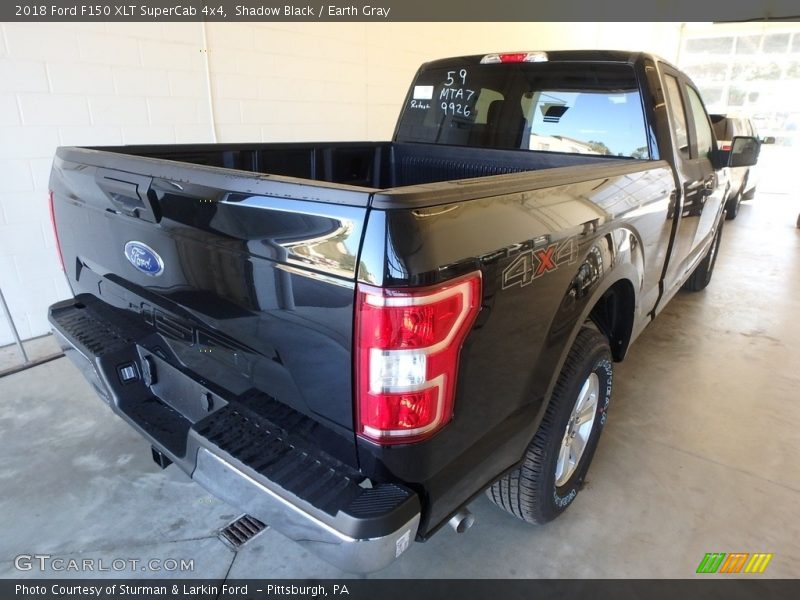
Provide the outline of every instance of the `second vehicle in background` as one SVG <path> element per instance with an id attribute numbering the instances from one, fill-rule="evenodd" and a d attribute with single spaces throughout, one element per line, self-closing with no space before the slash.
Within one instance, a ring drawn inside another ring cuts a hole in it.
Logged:
<path id="1" fill-rule="evenodd" d="M 730 167 L 730 191 L 726 204 L 726 219 L 736 219 L 742 199 L 754 199 L 757 181 L 757 170 L 755 166 L 750 167 Z M 726 151 L 731 150 L 731 140 L 737 136 L 759 137 L 750 118 L 715 114 L 710 115 L 719 149 Z M 772 143 L 775 138 L 764 138 L 763 143 Z"/>

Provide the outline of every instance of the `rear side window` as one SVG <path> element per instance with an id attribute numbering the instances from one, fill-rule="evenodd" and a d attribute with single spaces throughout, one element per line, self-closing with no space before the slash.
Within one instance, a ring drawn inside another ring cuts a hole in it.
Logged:
<path id="1" fill-rule="evenodd" d="M 559 63 L 511 63 L 513 64 L 459 65 L 426 69 L 417 76 L 399 123 L 396 141 L 602 155 L 645 159 L 649 158 L 642 105 L 635 74 L 631 66 L 621 64 Z"/>
<path id="2" fill-rule="evenodd" d="M 697 141 L 698 157 L 705 158 L 710 158 L 711 153 L 714 146 L 714 140 L 711 128 L 702 102 L 698 93 L 691 87 L 687 87 L 687 91 L 692 111 L 694 125 L 697 137 Z"/>
<path id="3" fill-rule="evenodd" d="M 672 123 L 673 134 L 675 138 L 676 145 L 683 157 L 688 159 L 690 156 L 690 151 L 687 122 L 685 110 L 678 82 L 676 78 L 669 75 L 665 75 L 665 82 L 669 111 Z"/>

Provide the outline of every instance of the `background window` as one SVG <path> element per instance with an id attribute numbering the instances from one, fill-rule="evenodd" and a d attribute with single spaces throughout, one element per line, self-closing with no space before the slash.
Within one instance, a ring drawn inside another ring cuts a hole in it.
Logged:
<path id="1" fill-rule="evenodd" d="M 714 25 L 688 27 L 682 45 L 679 65 L 691 77 L 709 112 L 738 118 L 747 117 L 753 120 L 761 135 L 776 137 L 778 145 L 795 145 L 799 144 L 800 103 L 796 102 L 800 94 L 800 34 L 796 30 L 796 25 L 758 23 L 742 24 L 728 26 Z M 722 31 L 728 31 L 730 35 L 720 36 Z M 726 40 L 733 38 L 732 47 Z"/>

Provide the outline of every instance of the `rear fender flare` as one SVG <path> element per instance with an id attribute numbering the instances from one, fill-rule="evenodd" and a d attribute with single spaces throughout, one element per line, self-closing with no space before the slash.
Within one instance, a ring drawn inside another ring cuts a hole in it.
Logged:
<path id="1" fill-rule="evenodd" d="M 624 345 L 616 355 L 618 361 L 624 357 L 633 327 L 638 299 L 642 284 L 644 263 L 641 249 L 642 245 L 638 235 L 630 229 L 620 228 L 598 237 L 588 249 L 563 295 L 543 345 L 543 353 L 549 348 L 559 354 L 554 368 L 549 367 L 547 374 L 534 371 L 533 378 L 544 377 L 549 378 L 542 405 L 537 416 L 537 427 L 547 408 L 554 388 L 567 356 L 580 330 L 601 298 L 615 285 L 623 281 L 627 282 L 633 292 L 633 313 Z M 548 361 L 539 360 L 539 364 L 546 363 L 553 365 Z M 604 262 L 598 269 L 599 258 Z"/>

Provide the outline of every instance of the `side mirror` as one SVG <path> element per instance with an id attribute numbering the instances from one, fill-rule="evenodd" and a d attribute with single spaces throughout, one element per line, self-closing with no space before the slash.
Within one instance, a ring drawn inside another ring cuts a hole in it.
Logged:
<path id="1" fill-rule="evenodd" d="M 728 162 L 728 167 L 747 167 L 756 165 L 758 159 L 760 148 L 760 143 L 756 137 L 735 136 L 732 141 Z"/>
<path id="2" fill-rule="evenodd" d="M 774 136 L 768 136 L 761 139 L 761 143 L 764 144 L 775 144 L 776 140 Z"/>

